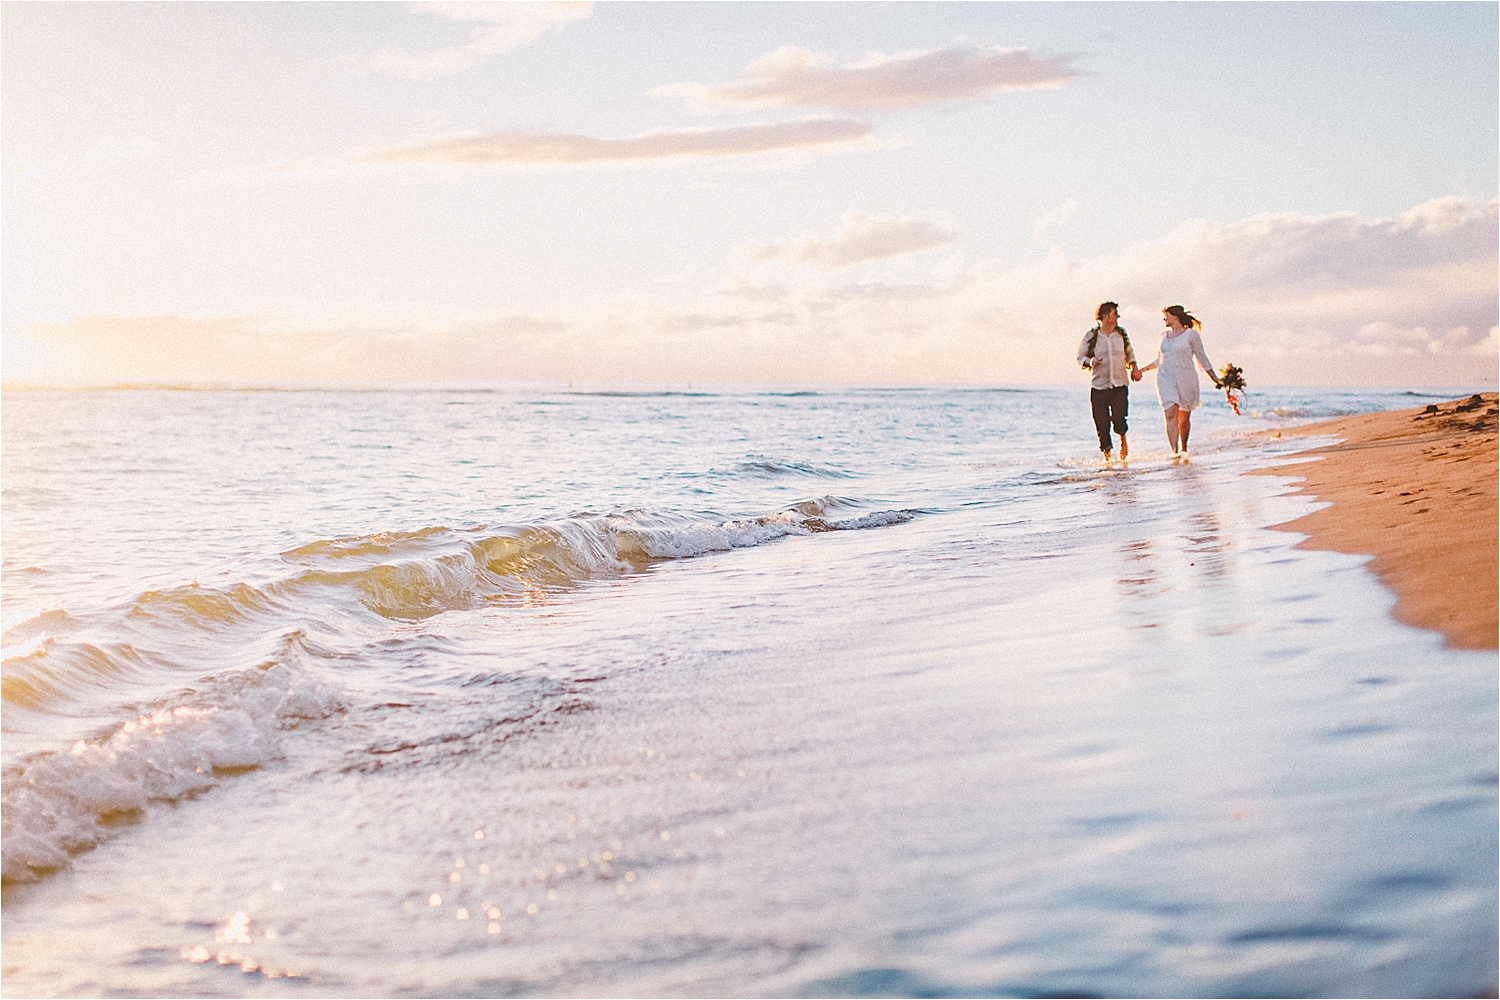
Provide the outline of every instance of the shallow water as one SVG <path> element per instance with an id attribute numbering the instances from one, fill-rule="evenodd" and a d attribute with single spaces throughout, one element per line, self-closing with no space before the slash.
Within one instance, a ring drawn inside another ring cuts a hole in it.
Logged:
<path id="1" fill-rule="evenodd" d="M 1267 528 L 1315 508 L 1280 476 L 1243 476 L 1293 445 L 1247 434 L 1300 420 L 1422 403 L 1411 394 L 1287 389 L 1255 395 L 1244 419 L 1211 402 L 1196 418 L 1192 463 L 1169 464 L 1149 393 L 1137 389 L 1129 470 L 1099 465 L 1082 390 L 798 389 L 568 392 L 546 386 L 484 390 L 15 392 L 4 395 L 4 987 L 11 995 L 1472 995 L 1496 988 L 1496 662 L 1389 619 L 1390 598 L 1355 556 L 1293 549 L 1300 536 Z"/>

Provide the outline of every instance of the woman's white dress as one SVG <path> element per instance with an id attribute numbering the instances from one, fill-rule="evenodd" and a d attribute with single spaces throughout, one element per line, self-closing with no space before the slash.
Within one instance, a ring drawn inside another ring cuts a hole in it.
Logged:
<path id="1" fill-rule="evenodd" d="M 1159 399 L 1163 410 L 1175 406 L 1190 412 L 1201 405 L 1199 377 L 1194 367 L 1195 358 L 1213 378 L 1213 367 L 1207 356 L 1198 331 L 1194 329 L 1187 329 L 1180 336 L 1163 336 L 1156 361 L 1158 365 L 1156 382 Z"/>

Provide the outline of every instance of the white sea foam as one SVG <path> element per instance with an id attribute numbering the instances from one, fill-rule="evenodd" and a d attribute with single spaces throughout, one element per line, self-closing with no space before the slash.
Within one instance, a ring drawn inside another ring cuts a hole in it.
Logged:
<path id="1" fill-rule="evenodd" d="M 62 865 L 71 854 L 99 843 L 115 820 L 148 808 L 152 803 L 174 801 L 215 786 L 229 774 L 259 767 L 281 754 L 281 732 L 307 719 L 327 717 L 339 708 L 338 692 L 300 665 L 275 663 L 212 681 L 202 694 L 134 718 L 106 738 L 76 741 L 70 749 L 38 755 L 7 769 L 3 779 L 3 810 L 0 814 L 3 842 L 3 874 L 6 880 L 28 880 Z"/>
<path id="2" fill-rule="evenodd" d="M 40 634 L 23 641 L 4 646 L 0 651 L 0 661 L 3 661 L 7 669 L 14 663 L 30 658 L 43 651 L 54 641 L 52 637 L 45 634 Z"/>
<path id="3" fill-rule="evenodd" d="M 28 639 L 47 634 L 47 630 L 62 627 L 71 621 L 70 616 L 63 610 L 56 608 L 48 609 L 41 607 L 35 607 L 30 610 L 19 612 L 8 617 L 0 629 L 0 634 L 4 635 L 7 649 L 11 646 L 25 643 Z M 6 652 L 5 657 L 10 659 L 11 653 Z"/>
<path id="4" fill-rule="evenodd" d="M 879 511 L 857 518 L 836 522 L 836 527 L 841 530 L 854 530 L 888 526 L 905 523 L 911 520 L 915 515 L 908 511 Z"/>
<path id="5" fill-rule="evenodd" d="M 695 523 L 678 526 L 649 528 L 621 527 L 615 530 L 623 555 L 638 553 L 652 559 L 678 559 L 695 557 L 711 552 L 750 547 L 792 535 L 805 535 L 813 533 L 800 514 L 792 512 L 782 512 L 771 516 L 751 520 Z"/>

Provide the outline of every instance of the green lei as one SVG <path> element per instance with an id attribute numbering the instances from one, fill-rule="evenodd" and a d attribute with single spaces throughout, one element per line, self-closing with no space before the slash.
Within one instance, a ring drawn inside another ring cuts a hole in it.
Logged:
<path id="1" fill-rule="evenodd" d="M 1095 355 L 1095 349 L 1098 337 L 1102 331 L 1102 324 L 1097 324 L 1091 329 L 1086 355 L 1086 359 L 1092 360 Z M 1116 329 L 1122 337 L 1127 358 L 1132 352 L 1129 339 L 1124 327 L 1117 325 Z"/>

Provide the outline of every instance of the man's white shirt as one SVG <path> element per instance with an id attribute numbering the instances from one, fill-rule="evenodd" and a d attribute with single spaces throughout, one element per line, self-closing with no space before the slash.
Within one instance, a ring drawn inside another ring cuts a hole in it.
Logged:
<path id="1" fill-rule="evenodd" d="M 1127 352 L 1124 339 L 1117 327 L 1115 332 L 1106 334 L 1101 328 L 1095 345 L 1093 362 L 1092 389 L 1106 389 L 1129 384 L 1129 365 L 1134 362 L 1133 349 Z M 1086 365 L 1089 341 L 1093 334 L 1091 330 L 1081 341 L 1078 352 L 1078 363 Z"/>

